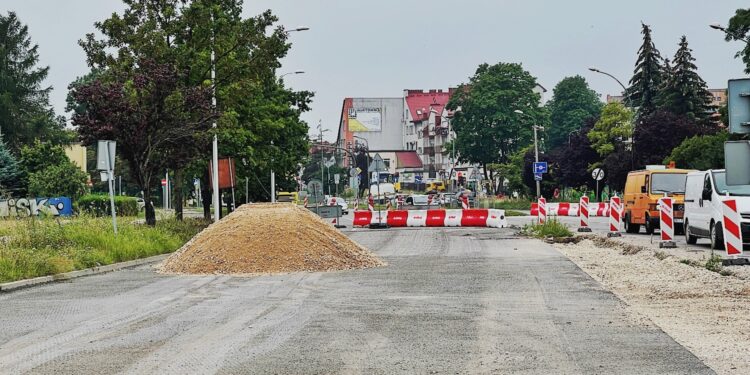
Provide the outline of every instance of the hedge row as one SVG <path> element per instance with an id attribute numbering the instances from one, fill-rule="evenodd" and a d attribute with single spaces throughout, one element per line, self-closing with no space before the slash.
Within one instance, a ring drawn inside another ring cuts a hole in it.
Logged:
<path id="1" fill-rule="evenodd" d="M 83 213 L 84 213 L 96 216 L 103 216 L 111 214 L 110 208 L 111 206 L 109 195 L 105 194 L 88 194 L 78 199 L 78 209 Z M 137 216 L 139 211 L 137 200 L 135 197 L 121 196 L 115 196 L 114 199 L 115 203 L 116 213 L 121 216 Z"/>

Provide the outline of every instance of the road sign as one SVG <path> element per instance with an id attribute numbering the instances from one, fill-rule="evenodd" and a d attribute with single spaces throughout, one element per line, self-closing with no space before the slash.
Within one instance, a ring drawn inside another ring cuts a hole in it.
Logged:
<path id="1" fill-rule="evenodd" d="M 729 127 L 730 133 L 739 133 L 741 134 L 750 133 L 750 79 L 731 79 L 728 83 L 727 105 L 728 109 Z"/>
<path id="2" fill-rule="evenodd" d="M 542 181 L 542 175 L 543 177 L 542 173 L 535 173 L 534 176 L 534 180 L 537 181 Z"/>
<path id="3" fill-rule="evenodd" d="M 415 177 L 414 177 L 416 182 L 421 182 L 422 180 L 422 175 L 415 175 Z"/>
<path id="4" fill-rule="evenodd" d="M 340 174 L 334 174 L 334 180 L 335 184 L 339 184 L 340 180 Z"/>
<path id="5" fill-rule="evenodd" d="M 319 198 L 323 196 L 323 184 L 320 180 L 315 179 L 311 180 L 307 183 L 307 189 L 309 194 L 317 200 L 319 200 Z"/>
<path id="6" fill-rule="evenodd" d="M 597 168 L 593 170 L 591 175 L 594 180 L 599 181 L 603 180 L 604 178 L 604 170 L 600 168 Z"/>
<path id="7" fill-rule="evenodd" d="M 362 171 L 358 168 L 351 168 L 349 171 L 349 176 L 351 177 L 355 177 Z"/>
<path id="8" fill-rule="evenodd" d="M 311 212 L 318 214 L 322 218 L 328 219 L 329 218 L 337 218 L 341 216 L 341 206 L 337 205 L 332 206 L 307 207 Z"/>
<path id="9" fill-rule="evenodd" d="M 377 152 L 369 166 L 368 172 L 375 172 L 386 171 L 387 169 L 383 159 Z"/>
<path id="10" fill-rule="evenodd" d="M 750 184 L 750 143 L 747 141 L 730 141 L 724 143 L 724 148 L 726 171 L 726 185 L 745 185 Z"/>
<path id="11" fill-rule="evenodd" d="M 334 157 L 332 156 L 331 158 L 324 161 L 324 166 L 325 164 L 326 168 L 330 168 L 332 166 L 336 164 L 336 161 Z"/>
<path id="12" fill-rule="evenodd" d="M 533 168 L 534 173 L 547 173 L 548 171 L 548 169 L 547 162 L 535 162 Z"/>
<path id="13" fill-rule="evenodd" d="M 163 187 L 167 185 L 167 180 L 165 179 L 161 179 L 161 186 Z"/>

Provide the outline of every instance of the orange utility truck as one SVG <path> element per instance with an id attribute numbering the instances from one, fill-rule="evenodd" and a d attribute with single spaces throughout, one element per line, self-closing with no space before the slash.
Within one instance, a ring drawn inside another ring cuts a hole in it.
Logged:
<path id="1" fill-rule="evenodd" d="M 643 170 L 629 172 L 627 177 L 623 199 L 625 204 L 623 220 L 627 233 L 638 233 L 643 225 L 647 234 L 653 234 L 654 230 L 659 228 L 660 224 L 658 206 L 658 200 L 666 195 L 673 199 L 674 222 L 675 233 L 682 233 L 683 227 L 685 186 L 687 174 L 693 170 L 677 169 L 672 165 L 668 167 L 657 165 L 659 166 L 648 166 Z"/>

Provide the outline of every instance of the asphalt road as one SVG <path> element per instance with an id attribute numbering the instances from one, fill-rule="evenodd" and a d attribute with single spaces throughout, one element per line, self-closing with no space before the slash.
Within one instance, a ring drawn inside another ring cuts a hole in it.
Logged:
<path id="1" fill-rule="evenodd" d="M 146 267 L 77 279 L 0 295 L 0 373 L 96 374 L 123 373 L 141 374 L 336 373 L 487 373 L 596 374 L 713 373 L 694 356 L 656 327 L 642 325 L 626 314 L 623 304 L 553 248 L 536 240 L 516 238 L 510 229 L 420 229 L 376 230 L 348 228 L 347 233 L 390 263 L 384 268 L 326 273 L 305 273 L 243 278 L 220 276 L 163 276 Z"/>

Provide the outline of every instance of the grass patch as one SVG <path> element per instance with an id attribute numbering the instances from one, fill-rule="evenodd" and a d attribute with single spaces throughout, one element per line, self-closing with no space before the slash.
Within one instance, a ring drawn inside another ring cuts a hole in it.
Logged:
<path id="1" fill-rule="evenodd" d="M 542 224 L 528 224 L 524 226 L 522 233 L 529 236 L 539 238 L 561 238 L 572 237 L 573 234 L 566 225 L 556 219 L 551 219 Z"/>
<path id="2" fill-rule="evenodd" d="M 155 227 L 136 224 L 131 220 L 118 220 L 118 236 L 114 236 L 109 218 L 78 217 L 67 221 L 52 219 L 27 219 L 16 222 L 8 240 L 0 243 L 0 283 L 66 272 L 173 252 L 208 224 L 202 220 L 187 219 L 182 222 L 171 220 L 158 221 Z"/>
<path id="3" fill-rule="evenodd" d="M 658 250 L 654 252 L 654 257 L 655 257 L 660 260 L 663 260 L 669 257 L 670 255 L 667 253 L 663 251 L 658 251 Z"/>
<path id="4" fill-rule="evenodd" d="M 722 257 L 718 255 L 712 255 L 706 262 L 704 266 L 707 270 L 719 273 L 721 271 L 723 267 L 722 261 Z"/>
<path id="5" fill-rule="evenodd" d="M 524 216 L 528 216 L 528 215 L 522 212 L 514 210 L 506 210 L 505 213 L 506 217 L 513 217 Z"/>
<path id="6" fill-rule="evenodd" d="M 531 210 L 531 201 L 516 200 L 518 201 L 510 200 L 499 201 L 495 200 L 480 200 L 480 205 L 483 207 L 488 207 L 496 209 L 513 210 Z"/>

